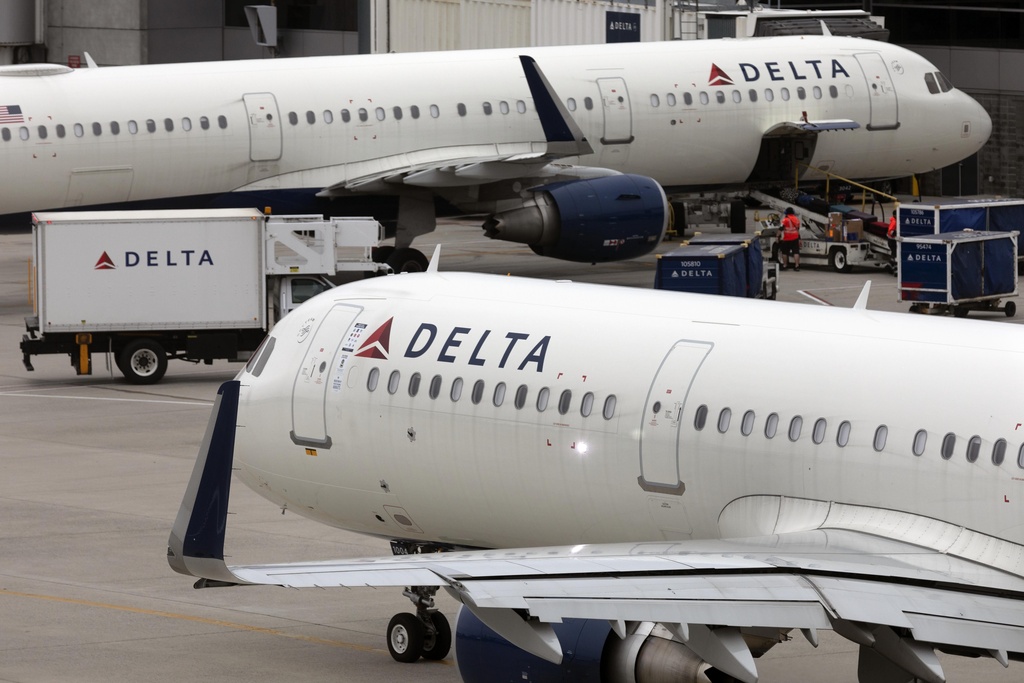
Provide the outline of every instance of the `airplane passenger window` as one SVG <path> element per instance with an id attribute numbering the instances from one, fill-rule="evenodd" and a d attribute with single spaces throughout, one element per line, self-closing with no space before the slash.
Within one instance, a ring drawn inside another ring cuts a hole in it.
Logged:
<path id="1" fill-rule="evenodd" d="M 226 129 L 228 125 L 227 118 L 223 115 L 218 115 L 218 126 L 222 129 Z"/>
<path id="2" fill-rule="evenodd" d="M 467 113 L 467 109 L 464 103 L 458 103 L 456 108 L 457 112 L 460 117 L 465 117 Z"/>
<path id="3" fill-rule="evenodd" d="M 29 129 L 26 127 L 19 127 L 19 138 L 22 140 L 29 140 Z"/>
<path id="4" fill-rule="evenodd" d="M 731 420 L 731 409 L 727 407 L 720 412 L 717 425 L 719 433 L 725 434 L 728 430 Z"/>
<path id="5" fill-rule="evenodd" d="M 822 97 L 822 91 L 819 86 L 815 86 L 812 88 L 812 92 L 814 99 L 820 100 Z"/>
<path id="6" fill-rule="evenodd" d="M 873 442 L 873 447 L 876 452 L 882 452 L 885 447 L 887 439 L 887 426 L 881 424 L 876 430 Z"/>
<path id="7" fill-rule="evenodd" d="M 110 124 L 111 133 L 117 136 L 120 132 L 120 126 L 118 122 L 112 121 Z"/>
<path id="8" fill-rule="evenodd" d="M 387 390 L 389 394 L 394 395 L 398 390 L 400 386 L 400 371 L 395 370 L 390 373 L 388 383 Z"/>
<path id="9" fill-rule="evenodd" d="M 798 99 L 802 100 L 806 99 L 806 89 L 801 86 L 797 88 L 797 93 Z"/>
<path id="10" fill-rule="evenodd" d="M 346 123 L 350 122 L 351 118 L 350 112 L 346 109 L 342 109 L 340 113 L 342 121 Z"/>
<path id="11" fill-rule="evenodd" d="M 485 384 L 483 380 L 477 380 L 474 384 L 471 396 L 471 400 L 474 405 L 478 405 L 482 400 L 485 388 Z"/>
<path id="12" fill-rule="evenodd" d="M 752 432 L 755 421 L 755 414 L 753 410 L 749 410 L 744 413 L 741 423 L 741 432 L 743 436 L 749 436 Z"/>
<path id="13" fill-rule="evenodd" d="M 499 382 L 495 387 L 495 388 L 492 400 L 494 406 L 499 407 L 503 404 L 506 392 L 506 384 L 503 382 Z"/>
<path id="14" fill-rule="evenodd" d="M 783 101 L 789 101 L 790 95 L 788 88 L 782 87 L 780 90 L 780 96 Z"/>
<path id="15" fill-rule="evenodd" d="M 1000 438 L 993 444 L 992 461 L 993 465 L 997 466 L 1001 466 L 1004 461 L 1007 444 L 1005 439 Z"/>
<path id="16" fill-rule="evenodd" d="M 923 429 L 917 431 L 914 437 L 912 448 L 912 451 L 915 456 L 919 456 L 923 455 L 927 441 L 927 431 Z"/>
<path id="17" fill-rule="evenodd" d="M 675 93 L 668 93 L 666 96 L 666 102 L 667 106 L 674 107 L 677 103 L 677 99 Z"/>
<path id="18" fill-rule="evenodd" d="M 829 88 L 829 93 L 830 97 L 834 99 L 838 98 L 838 88 L 834 85 L 830 85 Z"/>
<path id="19" fill-rule="evenodd" d="M 201 116 L 199 120 L 200 122 L 200 126 L 202 130 L 209 130 L 210 126 L 210 122 L 208 116 Z M 130 126 L 135 122 L 129 122 Z"/>
<path id="20" fill-rule="evenodd" d="M 925 76 L 926 85 L 930 94 L 939 94 L 940 90 L 933 73 L 926 73 Z"/>
<path id="21" fill-rule="evenodd" d="M 330 110 L 323 110 L 321 117 L 325 124 L 333 124 L 333 112 Z"/>
<path id="22" fill-rule="evenodd" d="M 409 108 L 410 114 L 413 119 L 418 119 L 420 116 L 420 112 L 419 107 L 415 105 L 411 105 Z"/>
<path id="23" fill-rule="evenodd" d="M 431 399 L 437 399 L 440 393 L 441 386 L 442 382 L 442 377 L 439 375 L 435 375 L 430 382 L 428 394 Z"/>
<path id="24" fill-rule="evenodd" d="M 298 124 L 298 117 L 296 112 L 288 112 L 288 120 L 290 124 L 294 126 Z"/>
<path id="25" fill-rule="evenodd" d="M 156 122 L 152 119 L 146 120 L 146 128 L 149 133 L 155 133 L 156 129 Z"/>
<path id="26" fill-rule="evenodd" d="M 526 103 L 522 100 L 516 100 L 516 108 L 519 113 L 522 114 L 526 113 L 527 109 Z"/>
<path id="27" fill-rule="evenodd" d="M 973 463 L 977 461 L 980 454 L 981 440 L 980 436 L 975 435 L 969 440 L 966 453 L 966 458 L 968 462 Z"/>
<path id="28" fill-rule="evenodd" d="M 64 138 L 66 134 L 66 130 L 64 124 L 59 124 L 55 126 L 55 130 L 58 138 Z"/>
<path id="29" fill-rule="evenodd" d="M 421 376 L 418 372 L 413 374 L 410 378 L 408 389 L 408 393 L 410 397 L 415 397 L 418 393 L 421 381 Z"/>
<path id="30" fill-rule="evenodd" d="M 690 92 L 685 92 L 683 95 L 683 101 L 686 106 L 691 106 L 693 103 L 693 98 Z"/>
<path id="31" fill-rule="evenodd" d="M 311 125 L 316 123 L 316 119 L 315 114 L 312 110 L 307 110 L 305 116 L 307 123 Z"/>
<path id="32" fill-rule="evenodd" d="M 701 404 L 695 412 L 694 421 L 694 427 L 697 431 L 701 431 L 705 426 L 708 413 L 708 409 L 707 405 Z"/>
<path id="33" fill-rule="evenodd" d="M 561 393 L 558 404 L 558 411 L 562 416 L 567 414 L 571 406 L 572 393 L 571 390 L 566 389 Z"/>
<path id="34" fill-rule="evenodd" d="M 821 444 L 824 440 L 827 427 L 827 422 L 825 418 L 818 418 L 815 422 L 812 434 L 812 440 L 814 444 Z"/>
<path id="35" fill-rule="evenodd" d="M 591 392 L 587 392 L 584 396 L 581 403 L 581 416 L 588 418 L 592 411 L 594 400 L 594 394 Z"/>
<path id="36" fill-rule="evenodd" d="M 720 90 L 715 93 L 716 102 L 720 104 L 724 103 L 726 99 L 725 94 L 723 91 Z"/>
<path id="37" fill-rule="evenodd" d="M 575 111 L 577 107 L 576 99 L 571 97 L 566 100 L 566 105 L 569 111 Z"/>
<path id="38" fill-rule="evenodd" d="M 514 401 L 514 405 L 517 410 L 522 409 L 525 405 L 529 388 L 525 385 L 520 385 L 517 390 Z"/>
<path id="39" fill-rule="evenodd" d="M 402 108 L 398 106 L 394 106 L 392 109 L 393 116 L 395 120 L 401 120 L 403 117 L 403 113 Z"/>
<path id="40" fill-rule="evenodd" d="M 7 142 L 11 140 L 12 136 L 10 130 L 7 128 L 3 128 L 0 132 L 0 137 L 2 137 L 3 141 Z"/>
<path id="41" fill-rule="evenodd" d="M 133 120 L 129 120 L 127 126 L 128 124 L 128 130 L 130 134 L 134 135 L 138 133 L 138 126 L 137 122 Z M 58 130 L 58 134 L 61 138 L 62 136 Z"/>
<path id="42" fill-rule="evenodd" d="M 181 121 L 181 125 L 183 130 L 187 132 L 192 129 L 192 123 L 190 117 L 183 117 Z"/>
<path id="43" fill-rule="evenodd" d="M 848 445 L 851 431 L 851 423 L 848 421 L 844 421 L 840 423 L 837 433 L 837 445 L 841 447 L 845 447 Z"/>
<path id="44" fill-rule="evenodd" d="M 169 118 L 164 118 L 164 127 L 167 132 L 173 132 L 174 126 L 173 120 Z"/>
<path id="45" fill-rule="evenodd" d="M 37 134 L 40 139 L 46 139 L 48 134 L 46 126 L 40 125 L 37 130 Z"/>
<path id="46" fill-rule="evenodd" d="M 543 387 L 538 394 L 536 405 L 538 412 L 544 412 L 548 406 L 550 395 L 550 391 L 548 387 Z"/>
<path id="47" fill-rule="evenodd" d="M 366 122 L 368 119 L 368 111 L 364 108 L 360 108 L 357 113 L 358 117 L 361 122 Z"/>
<path id="48" fill-rule="evenodd" d="M 95 136 L 100 136 L 102 133 L 102 125 L 97 122 L 92 122 L 92 131 Z M 27 138 L 22 139 L 28 139 Z"/>
<path id="49" fill-rule="evenodd" d="M 776 436 L 779 421 L 779 417 L 777 413 L 770 413 L 766 420 L 765 429 L 765 434 L 766 438 L 771 439 Z"/>
<path id="50" fill-rule="evenodd" d="M 774 99 L 774 92 L 771 88 L 766 88 L 764 92 L 765 100 L 771 103 Z"/>
<path id="51" fill-rule="evenodd" d="M 385 110 L 381 107 L 376 107 L 375 110 L 375 116 L 378 121 L 384 121 L 386 117 Z"/>
<path id="52" fill-rule="evenodd" d="M 450 392 L 450 398 L 452 402 L 456 402 L 460 400 L 464 382 L 461 377 L 457 377 L 453 382 Z"/>
<path id="53" fill-rule="evenodd" d="M 82 124 L 76 123 L 73 127 L 74 132 L 75 136 L 81 138 L 84 134 L 84 128 Z"/>
<path id="54" fill-rule="evenodd" d="M 614 416 L 617 401 L 616 396 L 613 394 L 607 397 L 604 403 L 603 414 L 604 419 L 609 420 Z"/>
<path id="55" fill-rule="evenodd" d="M 440 111 L 438 105 L 432 103 L 429 108 L 430 113 L 431 117 L 437 119 L 440 115 Z"/>
<path id="56" fill-rule="evenodd" d="M 802 431 L 802 417 L 798 415 L 793 417 L 790 424 L 788 432 L 788 438 L 794 442 L 798 440 Z"/>
<path id="57" fill-rule="evenodd" d="M 758 94 L 756 89 L 751 88 L 748 92 L 748 97 L 751 102 L 757 102 L 758 98 Z"/>
<path id="58" fill-rule="evenodd" d="M 651 106 L 656 108 L 660 106 L 660 97 L 656 94 L 650 94 L 650 100 Z"/>
<path id="59" fill-rule="evenodd" d="M 485 101 L 482 105 L 483 111 L 485 115 L 492 115 L 493 109 L 491 103 Z"/>
<path id="60" fill-rule="evenodd" d="M 732 95 L 732 99 L 734 103 L 741 103 L 742 99 L 741 93 L 737 90 L 733 90 L 731 94 Z"/>
<path id="61" fill-rule="evenodd" d="M 941 448 L 941 457 L 946 460 L 948 460 L 952 457 L 955 446 L 956 436 L 954 433 L 948 433 L 944 436 Z"/>
<path id="62" fill-rule="evenodd" d="M 592 98 L 588 97 L 584 97 L 584 106 L 586 110 L 592 110 L 593 108 L 593 102 Z"/>
<path id="63" fill-rule="evenodd" d="M 373 367 L 368 374 L 367 381 L 367 387 L 368 391 L 373 392 L 376 390 L 379 379 L 380 370 L 376 367 Z"/>
<path id="64" fill-rule="evenodd" d="M 707 93 L 702 90 L 699 94 L 699 100 L 702 105 L 706 105 L 709 103 L 710 99 Z"/>

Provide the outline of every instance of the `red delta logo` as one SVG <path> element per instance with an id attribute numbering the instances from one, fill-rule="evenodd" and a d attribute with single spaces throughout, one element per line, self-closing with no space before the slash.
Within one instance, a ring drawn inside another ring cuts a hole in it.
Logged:
<path id="1" fill-rule="evenodd" d="M 116 267 L 109 255 L 104 251 L 96 263 L 94 267 L 95 270 L 107 270 L 116 269 Z"/>
<path id="2" fill-rule="evenodd" d="M 734 83 L 730 76 L 719 67 L 713 63 L 711 67 L 708 84 L 712 86 L 716 86 L 733 85 Z"/>
<path id="3" fill-rule="evenodd" d="M 355 354 L 356 357 L 360 357 L 387 360 L 389 356 L 390 335 L 393 321 L 393 316 L 373 332 L 360 347 Z"/>

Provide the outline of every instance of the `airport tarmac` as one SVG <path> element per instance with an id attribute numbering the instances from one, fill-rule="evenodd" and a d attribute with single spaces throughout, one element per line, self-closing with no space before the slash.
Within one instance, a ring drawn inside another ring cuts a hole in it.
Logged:
<path id="1" fill-rule="evenodd" d="M 94 376 L 76 377 L 65 356 L 37 357 L 31 374 L 23 368 L 18 345 L 31 307 L 27 293 L 31 237 L 23 233 L 0 235 L 0 531 L 0 681 L 34 682 L 219 681 L 459 681 L 452 656 L 442 662 L 402 665 L 388 656 L 383 633 L 392 614 L 412 607 L 397 589 L 294 590 L 266 587 L 192 589 L 192 579 L 175 574 L 166 563 L 166 542 L 204 431 L 217 387 L 240 368 L 222 361 L 209 366 L 171 363 L 164 381 L 148 388 L 129 385 L 97 355 Z M 227 544 L 230 563 L 289 561 L 389 555 L 388 542 L 330 529 L 281 511 L 240 484 L 232 489 Z M 653 282 L 655 257 L 597 266 L 560 262 L 535 256 L 525 247 L 486 240 L 477 226 L 454 223 L 417 243 L 427 254 L 442 240 L 441 268 L 650 287 Z M 817 652 L 799 636 L 769 652 L 758 664 L 763 683 L 797 680 L 856 683 L 857 646 L 827 631 Z M 808 267 L 782 274 L 779 300 L 852 306 L 867 279 L 873 282 L 868 308 L 906 311 L 896 300 L 895 278 L 879 270 L 839 274 Z M 1015 662 L 1007 671 L 994 661 L 940 656 L 949 681 L 1021 681 L 1024 665 Z M 1021 320 L 971 314 L 978 319 L 979 336 L 991 322 L 1018 324 Z M 454 621 L 456 603 L 445 595 L 438 598 L 444 612 Z M 807 349 L 806 355 L 831 362 L 827 349 Z M 669 251 L 675 243 L 664 243 L 658 251 Z"/>

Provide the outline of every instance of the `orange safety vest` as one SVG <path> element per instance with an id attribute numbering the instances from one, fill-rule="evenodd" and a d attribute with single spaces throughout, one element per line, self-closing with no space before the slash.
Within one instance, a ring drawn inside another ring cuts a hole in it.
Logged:
<path id="1" fill-rule="evenodd" d="M 783 231 L 782 240 L 786 241 L 799 240 L 800 219 L 794 214 L 787 214 L 782 220 L 781 224 Z"/>
<path id="2" fill-rule="evenodd" d="M 897 224 L 897 220 L 895 216 L 891 216 L 888 226 L 887 237 L 891 239 L 896 236 Z"/>

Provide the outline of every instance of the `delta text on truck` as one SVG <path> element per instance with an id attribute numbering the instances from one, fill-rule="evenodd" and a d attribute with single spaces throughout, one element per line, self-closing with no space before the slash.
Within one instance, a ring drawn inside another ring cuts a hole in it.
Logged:
<path id="1" fill-rule="evenodd" d="M 216 210 L 53 212 L 33 215 L 33 272 L 30 285 L 35 314 L 26 318 L 27 331 L 21 342 L 24 366 L 32 372 L 32 355 L 68 354 L 77 374 L 93 374 L 92 354 L 107 354 L 130 383 L 154 384 L 165 374 L 169 358 L 209 363 L 218 358 L 243 362 L 250 358 L 274 323 L 308 298 L 332 286 L 326 278 L 342 271 L 389 272 L 388 266 L 373 261 L 373 251 L 383 237 L 383 227 L 370 218 L 324 218 L 320 216 L 267 216 L 253 208 Z"/>

